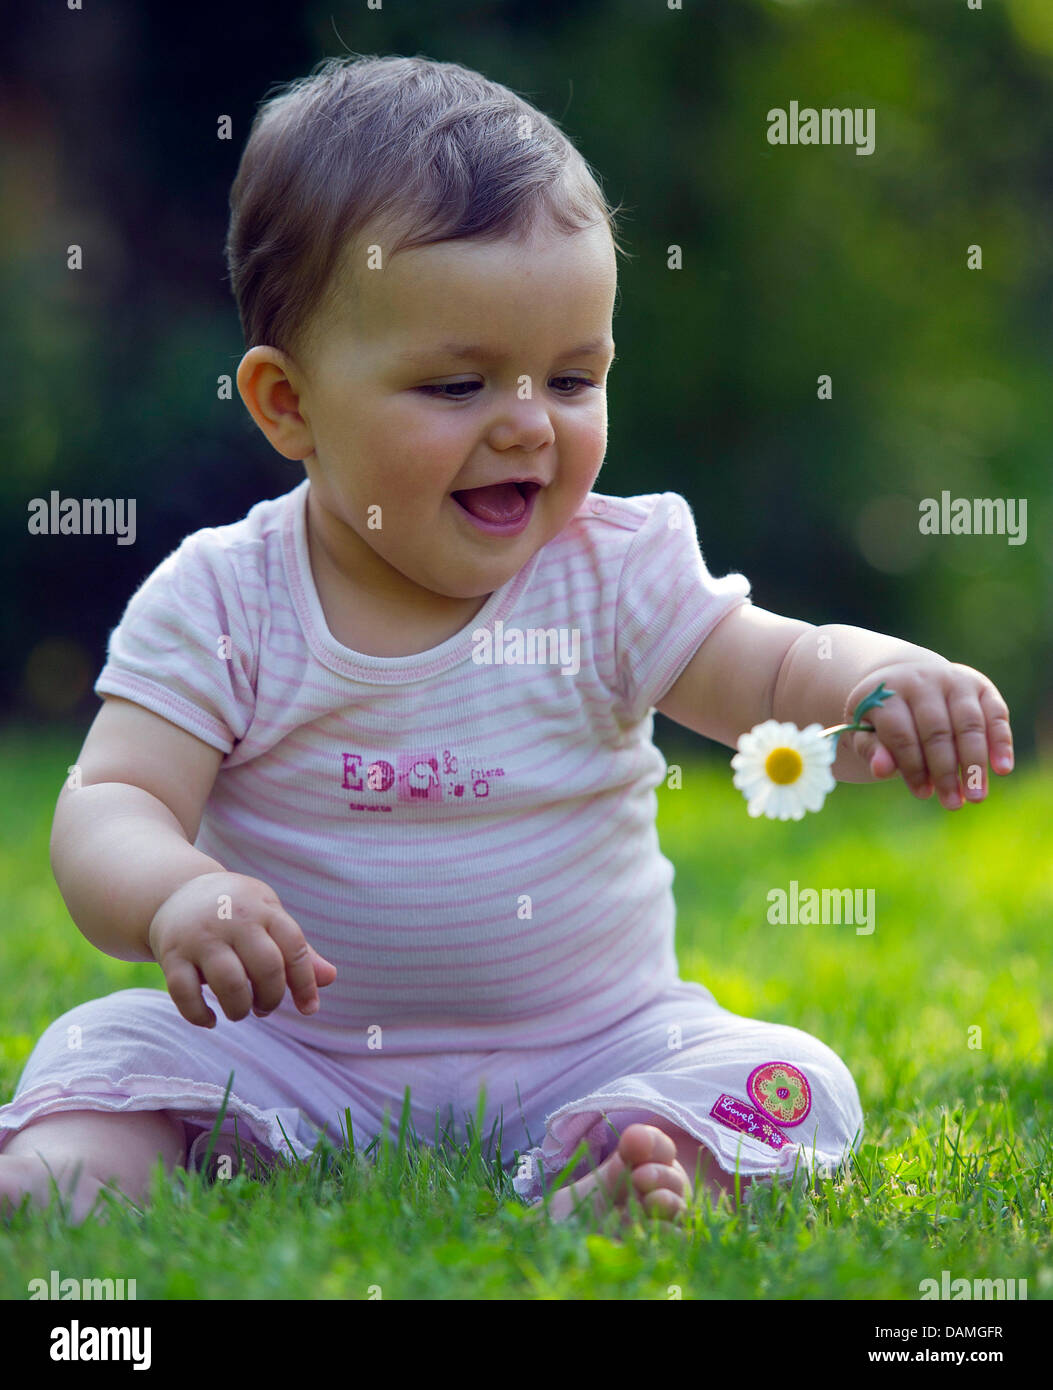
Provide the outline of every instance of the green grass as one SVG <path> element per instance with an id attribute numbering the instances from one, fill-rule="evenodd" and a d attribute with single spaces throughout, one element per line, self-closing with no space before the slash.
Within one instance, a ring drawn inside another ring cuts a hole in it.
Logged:
<path id="1" fill-rule="evenodd" d="M 535 1222 L 512 1194 L 510 1177 L 482 1155 L 477 1138 L 463 1152 L 418 1146 L 406 1135 L 366 1155 L 345 1149 L 308 1164 L 289 1164 L 266 1181 L 157 1180 L 151 1204 L 142 1212 L 114 1206 L 107 1221 L 68 1228 L 56 1212 L 22 1211 L 0 1233 L 0 1297 L 25 1298 L 27 1281 L 57 1268 L 63 1276 L 136 1278 L 138 1298 L 368 1298 L 471 1299 L 694 1298 L 917 1299 L 924 1278 L 1027 1278 L 1029 1299 L 1053 1296 L 1051 1253 L 1053 1088 L 1050 1059 L 1053 895 L 1051 784 L 1031 768 L 997 780 L 987 803 L 952 813 L 914 801 L 900 784 L 837 787 L 822 812 L 796 824 L 752 821 L 723 764 L 685 762 L 683 790 L 661 790 L 659 824 L 663 847 L 677 868 L 678 950 L 683 978 L 704 980 L 733 1011 L 805 1028 L 833 1046 L 857 1077 L 866 1119 L 865 1145 L 847 1174 L 798 1193 L 777 1184 L 738 1214 L 704 1200 L 683 1228 L 641 1222 L 622 1233 L 573 1222 L 554 1227 Z M 37 1036 L 56 1015 L 85 999 L 133 985 L 159 985 L 158 970 L 108 959 L 85 942 L 69 920 L 48 868 L 48 839 L 54 799 L 81 736 L 10 731 L 0 737 L 0 888 L 4 910 L 0 938 L 0 1095 L 8 1099 Z M 877 930 L 858 936 L 851 926 L 771 926 L 767 921 L 767 892 L 795 880 L 804 887 L 874 887 Z"/>

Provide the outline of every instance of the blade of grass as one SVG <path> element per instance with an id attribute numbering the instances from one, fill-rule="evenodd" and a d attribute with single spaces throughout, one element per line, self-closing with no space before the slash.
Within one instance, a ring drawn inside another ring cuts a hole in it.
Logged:
<path id="1" fill-rule="evenodd" d="M 225 1116 L 234 1079 L 234 1070 L 229 1075 L 222 1103 L 210 1133 L 209 1141 L 201 1167 L 201 1171 L 207 1175 L 208 1167 L 223 1120 Z"/>

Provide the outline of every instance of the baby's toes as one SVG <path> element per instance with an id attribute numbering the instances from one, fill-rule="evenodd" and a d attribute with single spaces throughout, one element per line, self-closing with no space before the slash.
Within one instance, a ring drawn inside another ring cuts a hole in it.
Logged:
<path id="1" fill-rule="evenodd" d="M 653 1125 L 638 1122 L 628 1126 L 620 1136 L 617 1151 L 626 1165 L 632 1168 L 647 1164 L 672 1164 L 676 1159 L 676 1147 L 670 1135 Z"/>
<path id="2" fill-rule="evenodd" d="M 640 1165 L 633 1170 L 632 1177 L 633 1185 L 638 1197 L 662 1191 L 667 1191 L 685 1201 L 691 1196 L 691 1185 L 685 1171 L 679 1162 L 674 1159 L 672 1163 L 664 1164 L 654 1162 Z"/>
<path id="3" fill-rule="evenodd" d="M 647 1193 L 640 1198 L 641 1205 L 648 1216 L 664 1220 L 675 1221 L 687 1214 L 688 1204 L 684 1197 L 666 1187 L 661 1187 Z"/>

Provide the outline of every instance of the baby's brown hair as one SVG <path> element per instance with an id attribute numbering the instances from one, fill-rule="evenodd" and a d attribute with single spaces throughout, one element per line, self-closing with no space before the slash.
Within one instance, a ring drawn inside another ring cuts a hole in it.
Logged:
<path id="1" fill-rule="evenodd" d="M 588 163 L 554 122 L 508 88 L 462 66 L 418 57 L 360 56 L 324 59 L 309 76 L 285 85 L 258 109 L 231 190 L 226 259 L 247 348 L 266 343 L 294 357 L 309 347 L 311 321 L 333 290 L 333 271 L 366 226 L 379 219 L 385 226 L 384 259 L 402 250 L 448 240 L 490 240 L 528 234 L 543 216 L 567 233 L 605 222 L 618 252 L 615 215 Z"/>

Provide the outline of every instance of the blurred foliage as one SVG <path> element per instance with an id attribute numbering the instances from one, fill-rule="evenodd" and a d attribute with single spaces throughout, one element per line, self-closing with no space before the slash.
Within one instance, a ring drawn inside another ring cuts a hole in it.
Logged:
<path id="1" fill-rule="evenodd" d="M 842 621 L 893 632 L 988 672 L 1010 701 L 1021 751 L 1053 745 L 1050 507 L 1051 140 L 1053 136 L 1053 7 L 1045 0 L 990 0 L 978 11 L 962 0 L 752 0 L 671 10 L 664 0 L 564 0 L 559 4 L 405 0 L 373 11 L 358 2 L 196 9 L 97 2 L 82 11 L 25 6 L 8 20 L 0 260 L 6 314 L 0 332 L 8 395 L 0 495 L 6 660 L 0 707 L 21 717 L 90 716 L 107 634 L 134 588 L 190 530 L 238 519 L 257 499 L 287 491 L 303 474 L 269 449 L 238 400 L 217 400 L 216 377 L 234 371 L 243 346 L 222 258 L 229 188 L 255 107 L 274 83 L 304 74 L 322 57 L 347 51 L 418 54 L 469 65 L 517 90 L 560 122 L 627 211 L 610 398 L 610 450 L 597 488 L 614 494 L 677 489 L 693 503 L 709 567 L 747 573 L 758 605 L 815 622 Z M 29 536 L 27 502 L 55 489 L 63 496 L 136 497 L 138 540 Z M 949 494 L 1028 499 L 1028 544 L 1009 547 L 1005 536 L 918 536 L 918 501 Z M 876 150 L 768 145 L 767 111 L 790 104 L 876 108 Z M 85 269 L 66 269 L 69 244 L 84 246 Z M 234 140 L 215 138 L 220 114 L 233 117 Z M 833 400 L 817 399 L 817 378 L 832 375 Z M 970 245 L 982 246 L 983 270 L 966 269 Z M 682 247 L 683 269 L 668 269 L 669 247 Z"/>

